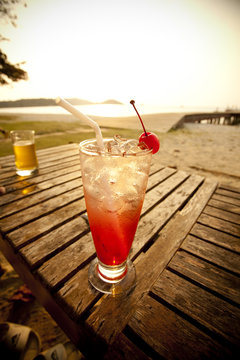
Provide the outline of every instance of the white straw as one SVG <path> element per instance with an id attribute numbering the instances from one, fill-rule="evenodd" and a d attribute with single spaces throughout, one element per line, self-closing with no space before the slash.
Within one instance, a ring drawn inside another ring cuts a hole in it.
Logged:
<path id="1" fill-rule="evenodd" d="M 77 117 L 77 118 L 86 123 L 94 129 L 96 136 L 97 143 L 100 148 L 102 151 L 104 150 L 103 139 L 101 131 L 99 125 L 89 117 L 78 110 L 68 102 L 60 97 L 56 98 L 56 104 L 59 105 Z"/>
<path id="2" fill-rule="evenodd" d="M 63 108 L 71 113 L 81 120 L 85 122 L 89 125 L 95 130 L 97 143 L 101 150 L 104 151 L 103 139 L 101 131 L 99 126 L 97 123 L 87 116 L 79 111 L 68 102 L 62 98 L 58 97 L 56 100 L 56 104 L 62 106 Z M 105 186 L 106 192 L 109 195 L 105 197 L 107 198 L 108 205 L 114 215 L 114 220 L 116 228 L 118 232 L 118 233 L 122 234 L 122 229 L 119 223 L 119 222 L 114 205 L 114 201 L 112 193 L 110 186 L 110 184 L 104 179 Z"/>

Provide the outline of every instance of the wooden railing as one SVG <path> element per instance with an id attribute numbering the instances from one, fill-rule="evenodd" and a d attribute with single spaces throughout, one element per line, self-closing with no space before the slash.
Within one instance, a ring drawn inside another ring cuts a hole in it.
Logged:
<path id="1" fill-rule="evenodd" d="M 212 113 L 202 113 L 188 114 L 184 115 L 180 121 L 178 122 L 177 127 L 181 126 L 184 123 L 208 123 L 212 124 L 229 125 L 236 125 L 240 123 L 240 112 L 214 112 Z"/>

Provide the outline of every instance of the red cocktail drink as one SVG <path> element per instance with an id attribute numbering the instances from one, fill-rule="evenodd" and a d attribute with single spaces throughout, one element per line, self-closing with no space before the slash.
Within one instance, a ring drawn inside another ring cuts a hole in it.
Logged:
<path id="1" fill-rule="evenodd" d="M 98 258 L 102 263 L 110 266 L 122 264 L 126 259 L 129 253 L 134 237 L 139 219 L 142 206 L 142 200 L 137 207 L 131 210 L 128 209 L 121 213 L 110 213 L 107 209 L 100 206 L 96 207 L 96 202 L 94 198 L 91 198 L 85 191 L 85 196 L 89 221 L 92 234 Z M 116 230 L 116 221 L 119 225 Z"/>
<path id="2" fill-rule="evenodd" d="M 135 271 L 132 265 L 128 259 L 129 254 L 137 227 L 141 211 L 146 189 L 151 160 L 152 151 L 148 149 L 139 147 L 136 140 L 121 141 L 118 137 L 117 139 L 104 139 L 105 151 L 100 151 L 95 140 L 86 140 L 80 144 L 80 151 L 83 185 L 88 217 L 91 231 L 97 255 L 97 259 L 90 267 L 89 273 L 90 277 L 89 279 L 93 286 L 102 292 L 112 293 L 112 285 L 117 283 L 119 286 L 126 283 L 130 276 L 135 279 Z"/>

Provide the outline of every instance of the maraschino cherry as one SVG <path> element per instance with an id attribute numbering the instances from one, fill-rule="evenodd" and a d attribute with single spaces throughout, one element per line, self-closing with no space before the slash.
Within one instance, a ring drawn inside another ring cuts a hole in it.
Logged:
<path id="1" fill-rule="evenodd" d="M 143 142 L 149 149 L 152 149 L 152 153 L 154 154 L 157 153 L 160 147 L 160 143 L 158 138 L 156 134 L 149 132 L 146 131 L 145 127 L 141 118 L 135 106 L 135 101 L 131 99 L 130 103 L 134 108 L 139 118 L 142 125 L 144 131 L 139 138 L 139 143 Z"/>

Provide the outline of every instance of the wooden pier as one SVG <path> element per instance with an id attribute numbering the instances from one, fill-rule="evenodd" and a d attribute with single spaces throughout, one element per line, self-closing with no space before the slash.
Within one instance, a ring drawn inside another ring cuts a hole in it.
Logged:
<path id="1" fill-rule="evenodd" d="M 225 111 L 227 112 L 222 112 L 202 113 L 188 114 L 184 115 L 176 125 L 175 128 L 179 127 L 183 125 L 183 123 L 206 123 L 210 124 L 229 125 L 238 125 L 240 122 L 240 112 L 229 112 Z"/>

